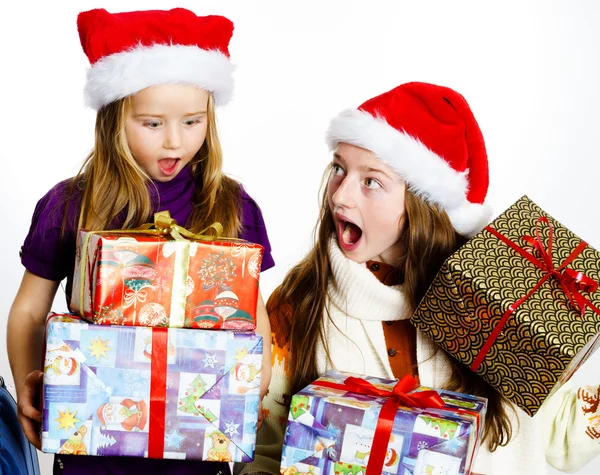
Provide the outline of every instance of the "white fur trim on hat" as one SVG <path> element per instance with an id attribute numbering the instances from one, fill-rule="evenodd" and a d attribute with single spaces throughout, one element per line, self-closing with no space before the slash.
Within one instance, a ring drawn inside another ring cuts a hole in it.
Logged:
<path id="1" fill-rule="evenodd" d="M 107 56 L 96 62 L 89 70 L 84 92 L 86 105 L 96 110 L 107 104 L 135 93 L 150 86 L 166 84 L 187 84 L 199 87 L 213 94 L 216 106 L 226 104 L 231 99 L 233 91 L 233 74 L 234 67 L 227 56 L 216 50 L 204 50 L 195 46 L 156 44 L 152 46 L 138 46 L 132 49 Z"/>
<path id="2" fill-rule="evenodd" d="M 447 212 L 456 230 L 463 235 L 470 236 L 479 232 L 488 221 L 490 211 L 486 205 L 470 203 L 466 197 L 468 186 L 467 176 L 469 171 L 456 171 L 442 158 L 428 148 L 417 139 L 392 127 L 381 117 L 374 117 L 369 113 L 355 109 L 347 109 L 332 120 L 326 134 L 326 140 L 330 150 L 334 150 L 340 142 L 347 143 L 371 151 L 380 159 L 391 166 L 403 179 L 413 193 L 425 200 L 438 205 Z"/>

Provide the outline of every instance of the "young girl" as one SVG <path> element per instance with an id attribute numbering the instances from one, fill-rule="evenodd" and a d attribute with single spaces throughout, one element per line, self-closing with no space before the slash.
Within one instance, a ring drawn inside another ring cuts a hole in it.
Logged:
<path id="1" fill-rule="evenodd" d="M 240 473 L 278 473 L 290 397 L 330 368 L 392 379 L 408 373 L 419 378 L 422 385 L 480 395 L 489 398 L 484 447 L 480 449 L 473 472 L 488 475 L 545 474 L 546 460 L 561 469 L 575 470 L 600 452 L 600 412 L 590 402 L 600 389 L 591 387 L 572 394 L 568 387 L 549 399 L 534 419 L 507 404 L 498 393 L 467 368 L 434 348 L 434 344 L 407 322 L 444 260 L 488 222 L 489 212 L 484 202 L 488 185 L 487 156 L 481 132 L 464 98 L 453 90 L 429 84 L 409 82 L 368 101 L 355 110 L 347 110 L 333 120 L 326 136 L 333 155 L 316 230 L 316 244 L 307 256 L 289 272 L 281 286 L 271 296 L 267 305 L 274 336 L 273 355 L 273 379 L 264 405 L 266 414 L 254 462 L 238 469 Z"/>
<path id="2" fill-rule="evenodd" d="M 42 417 L 37 404 L 42 380 L 40 366 L 45 320 L 61 280 L 67 278 L 67 297 L 70 293 L 74 268 L 76 232 L 78 228 L 101 229 L 133 228 L 149 221 L 155 211 L 168 210 L 177 221 L 196 233 L 216 221 L 223 223 L 224 235 L 238 237 L 264 245 L 263 271 L 274 265 L 264 222 L 259 207 L 237 182 L 223 174 L 221 150 L 216 130 L 215 106 L 226 103 L 231 97 L 233 81 L 228 49 L 234 26 L 227 18 L 217 16 L 199 17 L 183 8 L 169 11 L 147 11 L 111 14 L 101 9 L 79 14 L 78 27 L 82 46 L 91 63 L 85 90 L 86 102 L 97 110 L 95 145 L 78 176 L 57 184 L 37 204 L 29 233 L 22 248 L 22 262 L 26 270 L 10 312 L 8 324 L 8 352 L 17 392 L 20 420 L 28 439 L 40 448 L 38 429 Z M 55 473 L 90 473 L 131 474 L 134 469 L 146 473 L 229 473 L 228 464 L 185 461 L 69 456 L 55 456 Z M 270 379 L 270 330 L 264 302 L 259 296 L 257 331 L 265 337 L 262 390 L 263 395 Z"/>

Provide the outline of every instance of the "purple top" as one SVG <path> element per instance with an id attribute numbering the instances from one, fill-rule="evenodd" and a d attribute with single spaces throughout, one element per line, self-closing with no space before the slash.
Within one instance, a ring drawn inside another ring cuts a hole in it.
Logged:
<path id="1" fill-rule="evenodd" d="M 30 229 L 21 250 L 21 260 L 26 269 L 39 276 L 50 280 L 57 281 L 72 277 L 75 262 L 76 226 L 81 196 L 77 189 L 74 198 L 69 205 L 66 232 L 61 240 L 61 227 L 66 205 L 66 199 L 71 180 L 65 180 L 55 186 L 38 201 L 34 212 Z M 185 225 L 190 217 L 193 207 L 193 199 L 195 184 L 189 165 L 170 182 L 154 182 L 158 191 L 158 197 L 154 187 L 149 187 L 154 207 L 154 212 L 168 210 L 173 218 L 180 224 Z M 241 186 L 242 229 L 240 237 L 250 242 L 257 243 L 265 247 L 261 270 L 265 271 L 275 265 L 271 253 L 271 248 L 262 214 L 257 204 Z M 121 226 L 124 217 L 117 217 L 115 229 Z"/>
<path id="2" fill-rule="evenodd" d="M 70 180 L 65 180 L 52 188 L 37 204 L 34 212 L 30 229 L 21 250 L 21 260 L 26 269 L 37 275 L 50 280 L 60 281 L 68 277 L 67 298 L 70 294 L 70 282 L 74 270 L 76 235 L 76 227 L 81 195 L 76 193 L 68 209 L 68 217 L 65 234 L 61 240 L 61 228 Z M 55 457 L 54 472 L 65 475 L 82 473 L 91 474 L 131 475 L 132 473 L 191 474 L 225 475 L 231 472 L 227 463 L 145 459 L 130 457 L 93 457 L 60 455 Z M 172 217 L 179 223 L 185 224 L 190 216 L 192 210 L 195 185 L 190 167 L 186 167 L 170 182 L 154 182 L 159 195 L 150 187 L 155 211 L 169 210 Z M 240 237 L 263 246 L 264 254 L 261 271 L 274 267 L 270 244 L 262 214 L 257 204 L 241 186 L 242 217 L 242 231 Z"/>

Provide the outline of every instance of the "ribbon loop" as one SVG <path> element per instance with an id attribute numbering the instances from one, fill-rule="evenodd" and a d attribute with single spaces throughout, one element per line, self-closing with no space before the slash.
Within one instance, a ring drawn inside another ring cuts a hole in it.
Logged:
<path id="1" fill-rule="evenodd" d="M 221 236 L 223 232 L 223 226 L 218 222 L 213 223 L 203 230 L 198 233 L 193 233 L 185 228 L 178 225 L 176 220 L 170 216 L 169 210 L 155 213 L 154 218 L 154 223 L 141 227 L 146 231 L 155 231 L 159 234 L 170 234 L 174 239 L 179 240 L 186 238 L 192 240 L 210 240 L 223 239 Z M 210 234 L 207 233 L 211 228 L 214 232 Z"/>
<path id="2" fill-rule="evenodd" d="M 564 264 L 558 268 L 554 266 L 552 253 L 553 237 L 553 227 L 545 215 L 537 219 L 535 226 L 536 238 L 526 235 L 521 238 L 534 247 L 541 257 L 543 265 L 537 265 L 558 281 L 572 306 L 583 316 L 587 305 L 586 300 L 578 291 L 595 292 L 598 287 L 598 283 L 581 272 L 566 267 L 561 273 L 560 269 L 567 266 Z M 546 223 L 549 229 L 548 245 L 546 249 L 543 243 L 539 227 L 540 223 Z"/>

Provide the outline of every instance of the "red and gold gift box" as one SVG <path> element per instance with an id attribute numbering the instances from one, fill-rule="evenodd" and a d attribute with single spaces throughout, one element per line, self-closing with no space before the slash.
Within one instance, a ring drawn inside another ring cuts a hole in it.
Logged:
<path id="1" fill-rule="evenodd" d="M 256 314 L 263 249 L 260 245 L 236 239 L 221 239 L 214 236 L 194 235 L 179 226 L 167 215 L 159 214 L 152 229 L 92 232 L 80 230 L 78 234 L 76 261 L 72 294 L 70 305 L 72 310 L 93 323 L 141 326 L 158 326 L 236 330 L 253 330 L 256 326 Z"/>
<path id="2" fill-rule="evenodd" d="M 446 260 L 410 321 L 450 354 L 473 370 L 529 415 L 534 415 L 546 398 L 568 380 L 576 370 L 600 345 L 600 293 L 597 289 L 600 278 L 600 253 L 547 214 L 527 197 L 523 197 Z"/>

